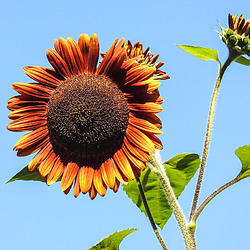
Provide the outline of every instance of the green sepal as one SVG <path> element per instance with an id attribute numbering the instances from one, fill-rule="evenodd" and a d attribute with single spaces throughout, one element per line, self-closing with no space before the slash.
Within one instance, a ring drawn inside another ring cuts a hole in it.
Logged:
<path id="1" fill-rule="evenodd" d="M 137 231 L 137 229 L 127 229 L 125 230 L 119 231 L 112 234 L 102 239 L 102 240 L 92 247 L 86 250 L 119 250 L 119 246 L 122 241 L 126 236 L 135 231 Z"/>
<path id="2" fill-rule="evenodd" d="M 162 229 L 170 217 L 172 213 L 164 192 L 156 174 L 152 173 L 148 166 L 141 174 L 140 179 L 149 208 L 156 224 Z M 194 175 L 199 167 L 200 161 L 198 154 L 185 153 L 176 156 L 164 163 L 164 167 L 169 178 L 172 187 L 177 197 L 181 194 L 185 187 Z M 123 185 L 123 189 L 127 194 L 129 198 L 133 201 L 142 212 L 146 215 L 146 212 L 138 189 L 136 180 L 129 181 L 128 185 Z"/>
<path id="3" fill-rule="evenodd" d="M 188 45 L 176 45 L 178 46 L 187 52 L 194 56 L 203 60 L 213 60 L 219 62 L 218 56 L 218 52 L 216 50 L 208 48 L 201 47 Z"/>
<path id="4" fill-rule="evenodd" d="M 242 56 L 238 57 L 236 60 L 235 58 L 235 62 L 242 64 L 246 66 L 250 66 L 250 60 L 244 57 L 245 56 Z"/>

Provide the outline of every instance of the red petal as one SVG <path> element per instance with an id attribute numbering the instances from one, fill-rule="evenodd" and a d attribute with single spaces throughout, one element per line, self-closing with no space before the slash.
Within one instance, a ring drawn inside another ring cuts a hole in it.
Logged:
<path id="1" fill-rule="evenodd" d="M 90 39 L 89 46 L 88 63 L 88 73 L 91 74 L 95 72 L 99 56 L 99 44 L 98 39 L 96 34 L 93 34 Z"/>

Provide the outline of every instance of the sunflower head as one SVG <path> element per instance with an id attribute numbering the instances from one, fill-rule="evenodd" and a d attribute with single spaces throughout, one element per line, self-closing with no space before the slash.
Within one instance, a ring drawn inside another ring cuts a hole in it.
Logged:
<path id="1" fill-rule="evenodd" d="M 238 19 L 237 15 L 233 16 L 229 13 L 228 20 L 228 27 L 229 28 L 225 29 L 221 27 L 222 31 L 223 32 L 219 34 L 223 42 L 226 44 L 230 51 L 238 52 L 239 55 L 246 54 L 250 57 L 250 20 L 245 21 L 245 20 L 242 14 Z"/>
<path id="2" fill-rule="evenodd" d="M 72 38 L 55 40 L 55 49 L 47 49 L 47 57 L 53 68 L 33 66 L 24 67 L 25 73 L 36 82 L 30 83 L 15 83 L 11 86 L 20 94 L 8 100 L 8 109 L 12 111 L 8 117 L 13 120 L 7 127 L 9 130 L 17 132 L 30 131 L 19 140 L 14 147 L 18 156 L 25 156 L 37 152 L 33 159 L 27 167 L 32 171 L 37 170 L 49 186 L 61 178 L 61 189 L 67 194 L 73 186 L 73 196 L 78 197 L 80 192 L 89 194 L 91 199 L 95 198 L 97 194 L 104 196 L 108 187 L 116 192 L 121 182 L 125 184 L 140 174 L 140 170 L 145 170 L 145 165 L 150 159 L 150 153 L 162 148 L 161 141 L 155 136 L 161 133 L 161 121 L 156 114 L 162 111 L 161 103 L 163 102 L 158 90 L 161 80 L 169 78 L 164 71 L 158 70 L 164 63 L 156 62 L 158 57 L 149 52 L 149 48 L 143 51 L 142 44 L 138 43 L 132 45 L 129 41 L 125 44 L 124 39 L 114 41 L 107 53 L 102 54 L 103 59 L 98 66 L 99 48 L 99 42 L 95 34 L 90 38 L 85 34 L 81 34 L 77 44 Z"/>

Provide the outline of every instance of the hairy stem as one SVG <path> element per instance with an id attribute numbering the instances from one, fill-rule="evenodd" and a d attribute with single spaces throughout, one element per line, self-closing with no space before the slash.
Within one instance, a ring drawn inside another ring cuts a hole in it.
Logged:
<path id="1" fill-rule="evenodd" d="M 158 177 L 162 186 L 172 211 L 174 214 L 182 233 L 186 246 L 187 250 L 196 250 L 196 246 L 195 241 L 194 242 L 192 236 L 190 233 L 186 219 L 177 200 L 177 199 L 171 186 L 168 178 L 166 175 L 165 170 L 161 162 L 159 154 L 159 151 L 156 151 L 156 155 L 152 154 L 151 155 L 151 159 L 150 164 L 152 164 L 151 169 Z"/>
<path id="2" fill-rule="evenodd" d="M 149 219 L 154 232 L 159 242 L 164 250 L 168 250 L 168 249 L 160 233 L 157 228 L 151 213 L 145 196 L 142 185 L 141 184 L 140 180 L 137 176 L 136 178 L 137 184 L 139 189 L 141 198 L 143 202 L 147 215 Z"/>
<path id="3" fill-rule="evenodd" d="M 233 61 L 239 56 L 241 55 L 236 52 L 232 51 L 231 50 L 227 59 L 222 68 L 220 62 L 219 63 L 219 72 L 214 88 L 210 105 L 209 113 L 206 132 L 205 140 L 203 149 L 203 153 L 200 168 L 198 177 L 195 191 L 194 195 L 193 202 L 190 214 L 190 221 L 192 221 L 192 219 L 195 213 L 197 206 L 203 177 L 206 164 L 209 147 L 210 143 L 213 121 L 215 108 L 218 92 L 220 85 L 221 81 L 225 71 L 232 61 Z"/>

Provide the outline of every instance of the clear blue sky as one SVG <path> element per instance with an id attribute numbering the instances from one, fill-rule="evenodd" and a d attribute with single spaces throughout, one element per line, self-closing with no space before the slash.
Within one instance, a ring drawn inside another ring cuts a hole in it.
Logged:
<path id="1" fill-rule="evenodd" d="M 21 137 L 21 133 L 8 132 L 5 128 L 9 122 L 6 101 L 16 93 L 10 88 L 13 82 L 30 82 L 21 67 L 28 65 L 33 65 L 49 67 L 45 52 L 47 48 L 52 48 L 54 40 L 60 37 L 78 39 L 79 34 L 84 33 L 92 34 L 97 33 L 100 43 L 101 52 L 106 52 L 115 38 L 129 38 L 133 43 L 139 41 L 144 44 L 144 48 L 150 45 L 152 53 L 160 55 L 160 60 L 165 63 L 163 68 L 172 78 L 161 83 L 160 91 L 165 101 L 161 115 L 164 135 L 161 136 L 164 146 L 161 159 L 166 160 L 179 153 L 190 152 L 201 154 L 210 98 L 217 73 L 217 64 L 210 61 L 206 62 L 195 58 L 178 48 L 175 44 L 190 44 L 213 48 L 219 50 L 219 58 L 224 61 L 227 55 L 227 48 L 220 40 L 216 32 L 218 25 L 226 27 L 228 13 L 243 13 L 246 18 L 250 18 L 250 10 L 247 3 L 241 4 L 237 1 L 228 0 L 154 1 L 131 1 L 100 0 L 92 1 L 78 0 L 24 1 L 2 1 L 0 10 L 1 50 L 0 133 L 1 138 L 0 143 L 1 160 L 0 175 L 0 250 L 56 250 L 82 250 L 92 246 L 105 236 L 119 230 L 134 228 L 140 229 L 126 238 L 121 245 L 121 250 L 130 249 L 161 249 L 147 219 L 127 197 L 121 187 L 117 194 L 109 190 L 104 198 L 98 197 L 92 202 L 87 195 L 74 198 L 72 192 L 66 197 L 57 182 L 48 188 L 44 183 L 18 181 L 5 185 L 6 181 L 28 164 L 32 157 L 19 158 L 12 149 L 17 140 Z M 211 147 L 201 197 L 201 201 L 217 188 L 235 177 L 240 169 L 240 162 L 234 154 L 236 148 L 250 143 L 250 117 L 249 113 L 250 101 L 250 68 L 233 63 L 226 73 L 222 83 L 217 104 Z M 247 216 L 250 203 L 250 179 L 246 179 L 225 191 L 208 206 L 198 220 L 197 239 L 199 249 L 230 250 L 249 250 L 250 217 Z M 175 220 L 172 216 L 162 233 L 170 250 L 184 250 L 184 244 Z M 195 179 L 189 184 L 180 198 L 180 203 L 187 216 L 190 209 Z"/>

